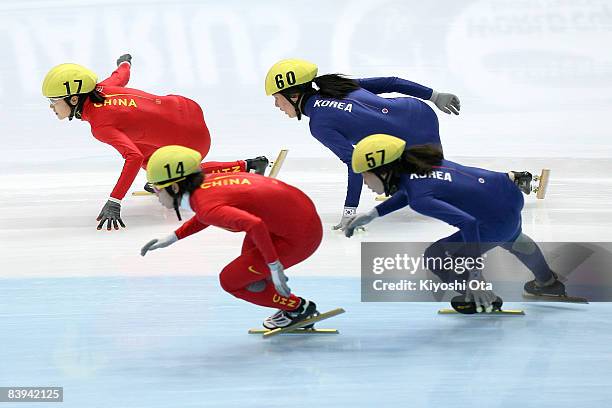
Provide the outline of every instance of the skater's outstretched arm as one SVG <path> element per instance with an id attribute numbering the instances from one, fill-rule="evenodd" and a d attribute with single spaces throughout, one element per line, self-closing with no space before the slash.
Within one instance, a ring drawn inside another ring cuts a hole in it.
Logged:
<path id="1" fill-rule="evenodd" d="M 424 86 L 414 82 L 396 77 L 374 77 L 372 78 L 364 78 L 356 80 L 361 87 L 371 92 L 376 94 L 396 92 L 415 97 L 425 100 L 429 100 L 432 95 L 433 89 Z"/>
<path id="2" fill-rule="evenodd" d="M 95 138 L 103 142 L 112 146 L 121 154 L 125 161 L 121 174 L 110 196 L 117 200 L 122 200 L 136 177 L 144 159 L 143 155 L 135 144 L 122 132 L 116 128 L 111 126 L 99 126 L 97 127 L 92 127 L 92 133 Z"/>
<path id="3" fill-rule="evenodd" d="M 131 61 L 131 57 L 128 53 L 119 58 L 117 62 L 118 66 L 116 70 L 106 79 L 101 82 L 100 81 L 100 85 L 115 86 L 119 86 L 123 87 L 127 85 L 129 81 L 130 77 Z"/>
<path id="4" fill-rule="evenodd" d="M 353 149 L 353 145 L 339 132 L 330 126 L 323 126 L 319 124 L 318 126 L 311 126 L 311 134 L 318 140 L 334 153 L 347 167 L 347 191 L 345 199 L 343 215 L 340 223 L 333 228 L 343 230 L 347 223 L 355 214 L 355 210 L 359 204 L 362 187 L 362 176 L 354 172 L 351 164 Z"/>
<path id="5" fill-rule="evenodd" d="M 362 185 L 362 176 L 353 172 L 351 164 L 353 149 L 353 145 L 338 131 L 330 127 L 317 126 L 310 128 L 314 137 L 329 149 L 347 166 L 348 172 L 348 180 L 347 193 L 345 201 L 345 206 L 350 207 L 358 207 Z"/>
<path id="6" fill-rule="evenodd" d="M 265 262 L 269 264 L 279 260 L 279 258 L 267 227 L 264 221 L 260 218 L 248 212 L 235 207 L 225 205 L 215 207 L 200 217 L 198 221 L 237 232 L 242 231 L 246 232 L 247 238 L 251 240 L 257 247 L 264 258 Z"/>
<path id="7" fill-rule="evenodd" d="M 384 216 L 390 213 L 400 209 L 408 205 L 409 201 L 408 196 L 405 190 L 399 190 L 388 199 L 383 202 L 376 207 L 377 212 L 380 216 Z"/>
<path id="8" fill-rule="evenodd" d="M 377 77 L 375 78 L 369 78 L 357 79 L 358 84 L 363 88 L 373 93 L 378 94 L 383 93 L 396 92 L 426 100 L 430 100 L 442 111 L 448 114 L 453 114 L 458 115 L 460 110 L 460 100 L 456 95 L 448 93 L 441 93 L 419 84 L 403 79 L 396 77 Z"/>
<path id="9" fill-rule="evenodd" d="M 178 239 L 183 239 L 191 235 L 201 231 L 210 225 L 200 222 L 197 218 L 197 216 L 194 216 L 183 224 L 183 225 L 174 232 Z"/>

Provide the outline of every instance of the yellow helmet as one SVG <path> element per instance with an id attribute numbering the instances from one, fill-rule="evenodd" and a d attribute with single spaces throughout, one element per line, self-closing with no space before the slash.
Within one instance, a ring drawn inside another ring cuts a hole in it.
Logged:
<path id="1" fill-rule="evenodd" d="M 355 173 L 362 173 L 366 171 L 370 171 L 376 168 L 392 162 L 400 158 L 405 149 L 406 145 L 405 141 L 396 137 L 385 134 L 375 134 L 366 137 L 359 142 L 355 147 L 352 156 L 352 168 Z"/>
<path id="2" fill-rule="evenodd" d="M 59 98 L 79 94 L 85 94 L 94 90 L 96 86 L 98 77 L 94 72 L 83 66 L 77 64 L 68 63 L 55 66 L 49 71 L 44 79 L 42 86 L 42 92 L 45 97 L 50 98 Z"/>
<path id="3" fill-rule="evenodd" d="M 303 84 L 310 82 L 316 77 L 318 70 L 317 65 L 301 59 L 286 59 L 278 62 L 271 67 L 266 75 L 265 86 L 266 95 L 269 96 L 290 87 Z"/>
<path id="4" fill-rule="evenodd" d="M 164 188 L 174 183 L 182 181 L 190 174 L 197 173 L 200 169 L 200 165 L 202 158 L 201 154 L 197 151 L 186 147 L 175 145 L 169 145 L 157 149 L 150 158 L 147 165 L 147 181 L 152 184 L 157 188 Z"/>

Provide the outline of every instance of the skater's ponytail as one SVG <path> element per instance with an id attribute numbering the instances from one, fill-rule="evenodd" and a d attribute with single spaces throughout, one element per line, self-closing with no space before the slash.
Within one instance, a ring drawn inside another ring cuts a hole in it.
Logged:
<path id="1" fill-rule="evenodd" d="M 398 190 L 401 175 L 406 173 L 425 174 L 430 173 L 435 166 L 439 166 L 444 157 L 440 146 L 430 144 L 412 146 L 404 150 L 400 158 L 392 162 L 376 168 L 372 170 L 380 179 L 383 183 L 386 197 L 392 195 Z"/>
<path id="2" fill-rule="evenodd" d="M 319 88 L 317 92 L 323 97 L 337 99 L 343 99 L 350 93 L 360 88 L 359 84 L 355 80 L 348 78 L 342 74 L 326 74 L 314 78 L 313 81 L 317 86 Z"/>
<path id="3" fill-rule="evenodd" d="M 432 144 L 425 144 L 423 145 L 417 145 L 406 149 L 403 153 L 399 161 L 400 165 L 399 171 L 403 173 L 408 173 L 425 174 L 431 172 L 434 166 L 439 166 L 444 158 L 443 153 L 440 147 Z"/>

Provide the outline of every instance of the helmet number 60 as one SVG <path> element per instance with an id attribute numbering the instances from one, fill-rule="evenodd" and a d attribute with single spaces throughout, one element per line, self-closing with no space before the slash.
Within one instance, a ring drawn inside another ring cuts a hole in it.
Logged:
<path id="1" fill-rule="evenodd" d="M 288 71 L 285 75 L 286 83 L 290 86 L 294 85 L 296 82 L 295 74 L 294 71 Z M 283 79 L 283 75 L 284 74 L 280 73 L 275 76 L 275 81 L 278 89 L 282 89 L 285 87 L 285 83 Z"/>
<path id="2" fill-rule="evenodd" d="M 380 158 L 380 165 L 383 165 L 385 162 L 385 151 L 383 150 L 379 150 L 375 152 L 366 153 L 365 157 L 369 168 L 373 168 L 377 167 L 376 159 L 373 157 L 374 153 L 379 153 L 381 157 Z"/>

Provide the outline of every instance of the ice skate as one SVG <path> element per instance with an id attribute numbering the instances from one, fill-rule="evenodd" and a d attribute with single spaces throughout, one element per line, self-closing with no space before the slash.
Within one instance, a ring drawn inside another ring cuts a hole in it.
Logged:
<path id="1" fill-rule="evenodd" d="M 530 281 L 525 283 L 523 296 L 527 298 L 531 298 L 545 300 L 579 303 L 588 303 L 588 299 L 579 297 L 569 296 L 568 297 L 565 286 L 558 278 L 556 274 L 554 274 L 554 281 L 548 285 L 543 285 L 535 280 Z"/>
<path id="2" fill-rule="evenodd" d="M 536 176 L 532 179 L 536 183 L 538 183 L 534 186 L 532 186 L 532 191 L 536 192 L 536 197 L 539 199 L 544 199 L 545 197 L 549 181 L 550 173 L 550 169 L 542 169 L 540 176 Z"/>
<path id="3" fill-rule="evenodd" d="M 550 169 L 542 169 L 540 175 L 533 176 L 529 171 L 512 171 L 514 178 L 514 182 L 521 191 L 526 195 L 528 195 L 532 192 L 536 193 L 536 197 L 539 199 L 544 199 L 546 194 L 550 173 Z"/>
<path id="4" fill-rule="evenodd" d="M 437 313 L 442 314 L 450 314 L 454 312 L 448 312 L 445 310 L 451 310 L 457 313 L 464 314 L 477 314 L 478 312 L 476 303 L 472 300 L 467 301 L 465 295 L 456 295 L 451 301 L 452 309 L 442 309 Z M 491 313 L 496 313 L 503 312 L 501 308 L 503 304 L 503 301 L 498 295 L 492 305 L 493 308 Z M 487 314 L 488 313 L 482 312 L 478 314 Z"/>
<path id="5" fill-rule="evenodd" d="M 294 311 L 279 310 L 271 316 L 264 320 L 263 325 L 267 330 L 272 330 L 280 328 L 284 328 L 302 321 L 310 317 L 316 316 L 319 314 L 316 308 L 316 304 L 314 302 L 301 298 L 300 306 Z M 312 328 L 313 325 L 309 325 L 304 328 Z"/>
<path id="6" fill-rule="evenodd" d="M 268 167 L 269 161 L 265 156 L 261 156 L 251 159 L 245 159 L 246 165 L 246 171 L 250 173 L 254 173 L 264 175 L 266 168 Z"/>
<path id="7" fill-rule="evenodd" d="M 528 195 L 532 192 L 531 184 L 533 177 L 531 173 L 527 171 L 512 171 L 514 178 L 514 182 L 517 186 L 524 194 Z"/>

